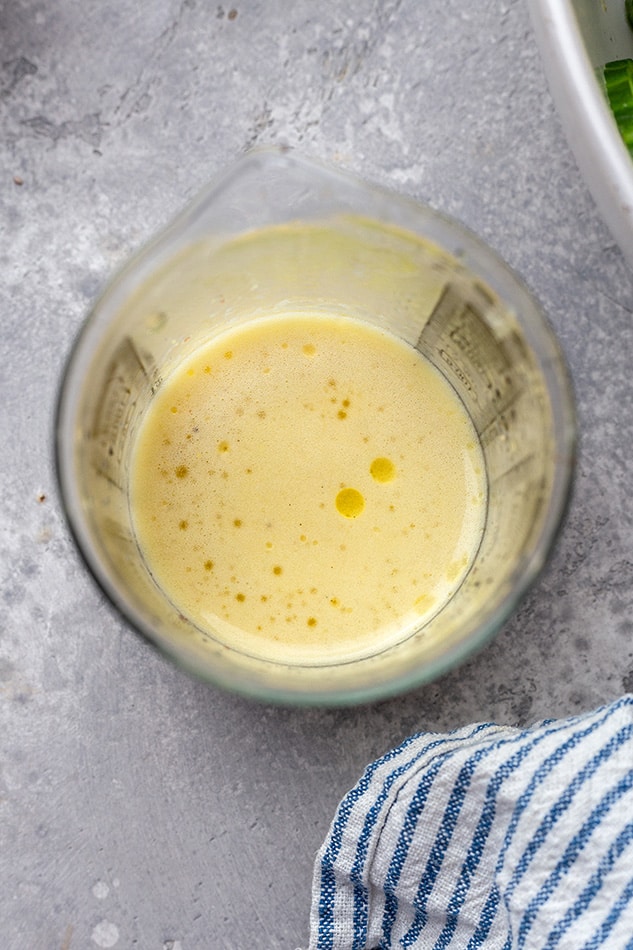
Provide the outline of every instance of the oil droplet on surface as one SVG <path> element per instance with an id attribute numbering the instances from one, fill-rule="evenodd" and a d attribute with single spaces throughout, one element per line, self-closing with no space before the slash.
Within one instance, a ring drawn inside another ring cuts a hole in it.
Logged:
<path id="1" fill-rule="evenodd" d="M 189 471 L 188 467 L 185 465 L 180 465 L 176 467 L 175 472 L 177 478 L 182 479 L 188 475 Z"/>
<path id="2" fill-rule="evenodd" d="M 307 356 L 314 356 L 316 353 L 316 347 L 313 343 L 308 343 L 303 346 L 303 353 Z"/>
<path id="3" fill-rule="evenodd" d="M 273 573 L 278 576 L 282 574 L 282 567 L 276 564 L 273 568 Z"/>
<path id="4" fill-rule="evenodd" d="M 394 463 L 389 459 L 385 457 L 378 457 L 371 462 L 370 469 L 370 473 L 374 480 L 380 483 L 386 483 L 395 479 L 396 469 Z"/>
<path id="5" fill-rule="evenodd" d="M 336 495 L 336 507 L 340 514 L 347 518 L 356 518 L 361 514 L 365 506 L 364 496 L 357 490 L 353 488 L 344 488 Z"/>

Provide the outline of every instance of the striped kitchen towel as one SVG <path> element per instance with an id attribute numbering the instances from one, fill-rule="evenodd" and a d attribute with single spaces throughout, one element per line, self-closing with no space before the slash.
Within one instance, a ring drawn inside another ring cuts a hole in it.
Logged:
<path id="1" fill-rule="evenodd" d="M 412 948 L 419 950 L 484 950 L 633 948 L 633 697 L 627 696 L 592 713 L 560 721 L 547 721 L 525 730 L 482 723 L 444 734 L 419 733 L 371 764 L 340 805 L 315 863 L 310 950 L 350 950 Z"/>

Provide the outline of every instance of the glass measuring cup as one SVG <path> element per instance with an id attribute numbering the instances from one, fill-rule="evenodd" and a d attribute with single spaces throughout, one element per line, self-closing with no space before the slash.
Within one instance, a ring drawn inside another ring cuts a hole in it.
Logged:
<path id="1" fill-rule="evenodd" d="M 573 468 L 575 437 L 573 400 L 559 345 L 530 295 L 508 268 L 473 235 L 430 209 L 280 149 L 262 149 L 245 156 L 119 274 L 96 305 L 73 347 L 61 387 L 56 426 L 57 467 L 64 506 L 78 545 L 95 579 L 136 630 L 186 669 L 211 682 L 265 700 L 300 703 L 349 703 L 387 696 L 432 679 L 459 662 L 494 635 L 541 569 L 565 511 Z M 470 415 L 484 454 L 488 487 L 486 523 L 477 555 L 458 591 L 430 621 L 370 655 L 342 663 L 323 656 L 313 663 L 282 662 L 251 654 L 194 624 L 157 584 L 138 544 L 129 494 L 131 457 L 138 428 L 155 393 L 174 369 L 215 333 L 268 313 L 316 310 L 346 313 L 393 333 L 431 361 L 456 391 Z"/>

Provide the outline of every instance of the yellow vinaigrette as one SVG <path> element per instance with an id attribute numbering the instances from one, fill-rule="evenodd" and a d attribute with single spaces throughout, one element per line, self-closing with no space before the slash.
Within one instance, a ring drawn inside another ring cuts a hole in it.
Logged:
<path id="1" fill-rule="evenodd" d="M 266 317 L 228 330 L 205 344 L 175 370 L 157 392 L 142 423 L 132 457 L 131 502 L 138 541 L 152 574 L 179 610 L 201 628 L 233 646 L 264 657 L 308 661 L 325 657 L 343 659 L 383 648 L 439 609 L 461 584 L 479 544 L 485 516 L 486 484 L 481 448 L 466 410 L 450 385 L 418 351 L 385 332 L 347 316 L 302 314 Z"/>

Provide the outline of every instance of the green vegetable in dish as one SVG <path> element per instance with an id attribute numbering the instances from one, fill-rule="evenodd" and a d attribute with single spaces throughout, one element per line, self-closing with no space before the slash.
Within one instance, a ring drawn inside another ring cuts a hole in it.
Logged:
<path id="1" fill-rule="evenodd" d="M 625 59 L 607 63 L 604 67 L 603 76 L 608 99 L 620 133 L 629 151 L 633 154 L 633 59 Z"/>

